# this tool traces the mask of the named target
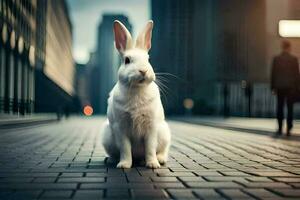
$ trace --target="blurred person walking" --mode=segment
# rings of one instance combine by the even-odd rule
[[[277,135],[282,135],[282,125],[284,117],[284,108],[287,104],[287,136],[290,136],[293,125],[293,105],[298,92],[298,86],[300,79],[298,60],[299,59],[291,54],[291,44],[288,40],[283,40],[281,44],[281,48],[282,52],[278,55],[274,57],[272,65],[271,80],[271,87],[273,94],[277,94],[277,114],[278,128]]]

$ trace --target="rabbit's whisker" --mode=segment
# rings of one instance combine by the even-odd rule
[[[163,97],[168,104],[168,102],[167,96],[169,88],[164,84],[161,82],[162,81],[158,79],[155,81],[159,88]]]

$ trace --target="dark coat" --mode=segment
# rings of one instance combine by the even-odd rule
[[[271,77],[271,89],[279,90],[282,89],[297,89],[300,81],[299,67],[298,62],[298,58],[286,52],[284,52],[277,56],[273,59]]]

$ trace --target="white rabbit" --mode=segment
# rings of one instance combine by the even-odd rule
[[[152,67],[149,62],[149,57],[148,52],[151,47],[151,42],[153,22],[149,21],[144,29],[139,35],[135,43],[132,40],[130,33],[122,23],[116,20],[113,27],[114,29],[115,45],[122,58],[122,63],[118,72],[118,81],[110,93],[108,101],[107,115],[108,119],[103,130],[103,145],[108,155],[115,159],[119,159],[118,168],[131,168],[133,159],[145,159],[147,168],[158,168],[167,161],[171,137],[170,131],[168,125],[165,120],[164,112],[160,97],[159,89],[155,82],[156,77]]]

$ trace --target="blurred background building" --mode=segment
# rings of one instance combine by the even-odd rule
[[[89,90],[89,78],[88,69],[85,64],[82,64],[76,63],[76,68],[75,83],[74,87],[76,95],[74,97],[75,103],[77,103],[77,107],[76,111],[78,112],[82,111],[82,110],[86,105],[90,105]]]
[[[17,1],[9,0],[2,0],[0,3],[0,20],[1,42],[0,55],[1,59],[0,82],[0,112],[15,113],[50,112],[72,109],[74,92],[73,85],[74,67],[72,53],[72,28],[66,3],[62,0],[52,0],[54,1],[40,0]]]
[[[72,109],[73,98],[74,94],[74,85],[73,80],[75,73],[75,68],[72,55],[72,26],[69,17],[68,9],[65,1],[57,0],[43,0],[38,2],[45,7],[46,12],[43,12],[45,21],[40,23],[44,25],[46,30],[44,37],[44,47],[43,52],[45,56],[44,60],[41,62],[44,64],[37,68],[36,73],[36,83],[35,106],[36,112],[53,112],[58,111],[63,112],[67,112]]]
[[[212,1],[208,0],[199,1],[195,0],[188,1],[172,0],[161,1],[157,0],[152,0],[152,18],[155,23],[153,35],[153,47],[151,51],[151,59],[156,71],[171,73],[177,76],[177,78],[167,77],[171,82],[167,96],[168,102],[165,102],[168,114],[182,114],[186,112],[182,102],[188,98],[194,101],[193,114],[218,114],[244,116],[274,116],[275,99],[271,94],[269,86],[270,64],[273,56],[279,52],[281,38],[278,34],[278,22],[283,19],[300,19],[300,8],[299,1],[295,0],[282,1],[278,0],[247,0],[243,1],[237,0]],[[299,39],[290,39],[294,48],[294,52],[299,58]]]
[[[177,77],[165,76],[169,81],[169,83],[165,83],[169,89],[166,90],[166,96],[165,107],[168,114],[184,114],[183,100],[187,98],[192,99],[196,101],[195,108],[204,112],[210,112],[209,109],[213,108],[214,91],[210,86],[215,83],[216,70],[214,57],[216,49],[215,45],[216,12],[215,8],[216,1],[211,1],[207,0],[201,1],[193,0],[189,1],[171,0],[162,1],[156,0],[152,0],[152,18],[154,22],[154,26],[152,43],[153,43],[150,55],[152,63],[156,72],[166,72],[174,75]]]
[[[117,73],[120,65],[120,57],[114,45],[113,24],[114,20],[118,20],[122,22],[127,28],[132,33],[132,26],[129,21],[127,16],[116,14],[104,14],[98,28],[97,41],[96,50],[91,57],[89,62],[86,67],[90,70],[89,77],[90,81],[89,86],[90,102],[96,114],[105,114],[107,107],[107,101],[108,95],[111,90],[118,79]]]
[[[18,1],[2,0],[0,3],[0,29],[1,33],[0,52],[0,111],[10,113],[23,113],[32,112],[34,108],[34,90],[35,92],[34,83],[34,78],[35,56],[36,53],[40,53],[40,49],[35,49],[36,45],[36,37],[37,29],[36,25],[37,13],[37,1]]]

